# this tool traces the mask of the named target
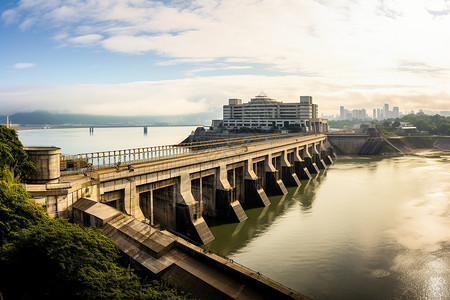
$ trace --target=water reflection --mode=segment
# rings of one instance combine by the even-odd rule
[[[340,157],[332,167],[310,181],[302,181],[302,186],[296,190],[290,189],[286,197],[270,197],[272,204],[268,207],[247,209],[248,220],[240,224],[220,224],[211,228],[217,239],[208,246],[214,250],[235,260],[315,299],[450,299],[450,213],[449,209],[450,189],[449,155],[432,154],[422,156],[380,157]]]
[[[206,220],[212,232],[216,239],[204,247],[223,256],[228,256],[232,254],[237,250],[245,246],[248,241],[259,236],[265,232],[277,218],[283,215],[285,211],[302,199],[313,199],[314,188],[309,187],[313,180],[301,180],[302,185],[298,187],[288,188],[288,194],[281,196],[276,196],[270,197],[271,203],[268,207],[254,207],[248,206],[244,208],[248,218],[246,221],[239,223],[231,223],[221,220],[207,218]],[[311,206],[313,201],[307,200],[307,203],[302,203],[306,212]],[[298,197],[304,193],[308,193],[307,197]],[[291,200],[294,198],[298,200],[295,201]]]

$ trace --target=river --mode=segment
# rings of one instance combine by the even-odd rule
[[[39,129],[29,130],[19,130],[18,135],[20,140],[24,146],[55,146],[60,147],[63,154],[75,154],[96,152],[155,146],[177,144],[184,140],[191,132],[196,129],[196,126],[157,126],[153,127],[147,127],[147,134],[144,133],[143,127],[117,127],[95,128],[92,134],[88,128]]]
[[[385,157],[339,157],[328,170],[309,181],[303,181],[300,188],[291,188],[286,196],[270,197],[272,204],[265,208],[245,209],[249,219],[242,224],[212,224],[211,229],[216,239],[208,248],[304,294],[315,299],[450,299],[450,175],[449,168],[450,155]]]
[[[270,197],[271,205],[265,208],[245,207],[249,219],[241,223],[222,223],[217,220],[207,220],[216,239],[205,247],[315,299],[450,299],[450,153],[430,153],[413,156],[373,157],[342,156],[327,170],[296,188],[289,188],[288,195]],[[88,129],[72,129],[20,131],[18,136],[25,145],[59,145],[65,153],[72,154],[76,153],[178,143],[196,127],[149,127],[148,135],[143,135],[143,128],[127,128],[94,129],[94,135],[89,135]]]

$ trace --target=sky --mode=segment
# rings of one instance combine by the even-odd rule
[[[78,113],[112,115],[187,115],[195,113],[207,113],[213,118],[221,117],[222,106],[231,98],[241,98],[245,102],[262,91],[270,97],[285,102],[298,102],[301,95],[310,95],[319,106],[319,114],[338,114],[341,104],[347,109],[367,109],[370,115],[372,108],[381,108],[384,103],[399,107],[401,112],[420,109],[437,111],[450,110],[450,0],[379,0],[369,1],[347,0],[200,0],[196,1],[102,0],[1,0],[0,5],[0,115],[41,110],[65,113]]]

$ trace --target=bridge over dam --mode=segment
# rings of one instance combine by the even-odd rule
[[[227,218],[231,221],[241,222],[247,218],[241,204],[264,206],[271,204],[267,196],[287,193],[286,186],[299,186],[301,178],[311,178],[311,173],[318,173],[332,163],[333,151],[325,135],[276,134],[271,135],[174,145],[80,154],[72,157],[61,156],[59,147],[37,147],[25,148],[38,167],[38,173],[31,178],[26,188],[38,202],[44,205],[52,217],[72,218],[72,206],[79,199],[85,197],[101,203],[107,204],[137,219],[188,238],[201,244],[206,244],[214,238],[203,216]]]

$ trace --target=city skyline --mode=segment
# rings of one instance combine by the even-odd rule
[[[445,30],[450,24],[450,3],[443,1],[410,2],[406,1],[377,1],[370,3],[350,0],[337,3],[330,1],[147,1],[142,0],[78,1],[11,0],[0,3],[0,69],[0,114],[4,115],[41,109],[65,113],[80,113],[110,115],[187,115],[197,113],[211,113],[211,119],[220,117],[222,105],[237,95],[247,100],[262,90],[284,102],[293,102],[300,95],[312,95],[325,115],[334,115],[341,105],[348,107],[380,107],[385,103],[411,110],[450,111],[450,88],[448,84],[450,65],[450,44]]]

